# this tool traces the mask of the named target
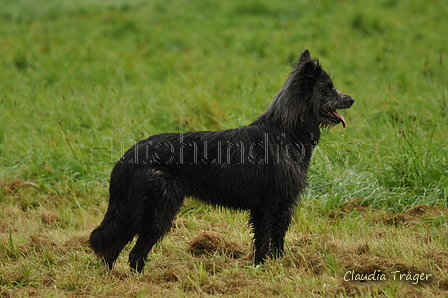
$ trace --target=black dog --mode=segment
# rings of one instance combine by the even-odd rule
[[[138,234],[138,239],[129,256],[130,267],[141,273],[151,249],[168,231],[185,198],[190,196],[209,203],[236,209],[250,210],[250,223],[254,234],[255,264],[263,263],[268,257],[274,258],[283,255],[285,234],[289,226],[301,193],[306,185],[307,172],[313,149],[320,139],[320,127],[329,127],[342,123],[345,128],[345,119],[335,110],[349,108],[354,102],[353,98],[336,90],[329,76],[315,59],[310,59],[310,53],[306,50],[302,54],[286,82],[265,113],[248,126],[220,131],[205,131],[182,133],[167,133],[152,136],[129,149],[115,166],[110,177],[110,201],[104,220],[90,235],[90,247],[111,269],[122,248]]]

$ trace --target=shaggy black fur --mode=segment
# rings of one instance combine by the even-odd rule
[[[131,269],[141,272],[151,248],[168,232],[174,218],[186,197],[191,196],[208,203],[250,211],[250,224],[254,234],[255,264],[263,263],[268,257],[274,258],[283,255],[285,234],[289,226],[301,193],[305,189],[307,172],[313,149],[320,139],[320,126],[329,127],[341,123],[345,126],[345,119],[335,110],[349,108],[354,102],[353,98],[336,90],[329,76],[306,49],[301,55],[289,77],[265,113],[248,126],[220,131],[203,131],[183,133],[166,133],[152,136],[129,149],[114,167],[110,180],[110,201],[104,220],[90,235],[90,247],[111,268],[124,246],[138,234],[137,242],[129,255]]]

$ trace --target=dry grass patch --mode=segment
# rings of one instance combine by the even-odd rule
[[[448,229],[443,219],[448,209],[429,206],[417,206],[404,213],[409,219],[396,224],[390,220],[399,215],[382,210],[362,208],[353,203],[334,211],[337,216],[329,216],[305,200],[287,234],[285,258],[269,260],[263,265],[254,267],[251,252],[251,236],[247,227],[247,213],[202,205],[188,199],[172,230],[151,252],[144,273],[140,275],[130,272],[126,257],[134,244],[130,243],[120,256],[113,270],[109,271],[92,253],[88,245],[88,238],[94,222],[99,222],[103,214],[97,210],[106,206],[80,209],[77,204],[65,203],[63,196],[52,194],[39,206],[22,210],[19,201],[10,200],[20,194],[25,201],[36,195],[36,189],[7,194],[4,200],[6,204],[0,223],[6,230],[0,232],[0,292],[3,297],[44,296],[56,297],[92,296],[107,297],[113,296],[136,297],[208,297],[221,296],[244,297],[295,297],[298,293],[307,297],[442,297],[448,294],[448,255],[445,237]],[[386,273],[386,280],[362,281],[347,279],[347,272],[362,275]],[[430,278],[413,283],[413,280],[393,280],[393,273],[408,275],[431,274]],[[94,192],[83,196],[99,196]]]
[[[188,248],[191,253],[196,256],[200,256],[206,254],[212,255],[217,252],[228,256],[232,258],[240,258],[243,254],[243,250],[241,246],[237,243],[232,241],[217,233],[211,232],[203,232],[193,238],[189,244]]]

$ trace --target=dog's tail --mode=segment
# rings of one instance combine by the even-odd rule
[[[89,241],[90,246],[94,253],[99,257],[111,268],[123,248],[128,242],[132,240],[135,235],[132,231],[132,217],[127,203],[128,199],[129,177],[129,170],[127,166],[120,163],[117,163],[112,172],[110,182],[110,196],[108,209],[103,220],[99,226],[92,231]]]

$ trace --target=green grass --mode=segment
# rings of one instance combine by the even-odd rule
[[[399,297],[413,294],[427,296],[446,295],[448,287],[447,228],[446,223],[448,187],[446,40],[448,4],[434,1],[275,1],[111,1],[21,1],[2,2],[0,13],[0,186],[0,296],[60,296],[84,295],[145,297],[150,294],[162,296],[296,296],[298,292],[310,297],[328,296]],[[161,132],[224,129],[248,124],[261,114],[281,87],[297,56],[306,47],[330,73],[338,89],[356,98],[355,106],[344,112],[348,128],[337,127],[326,133],[316,150],[309,176],[309,185],[288,236],[288,252],[285,258],[260,267],[252,267],[249,258],[232,258],[219,251],[197,258],[188,252],[187,243],[204,230],[216,232],[240,246],[247,255],[250,249],[250,233],[244,225],[248,214],[209,207],[190,201],[186,203],[171,234],[151,253],[147,271],[142,276],[130,275],[124,255],[120,257],[117,268],[109,273],[97,262],[84,240],[101,219],[107,206],[108,177],[114,163],[126,149],[147,136]],[[431,272],[436,277],[429,282],[416,285],[406,282],[345,283],[342,277],[347,270],[368,271],[372,269]]]

